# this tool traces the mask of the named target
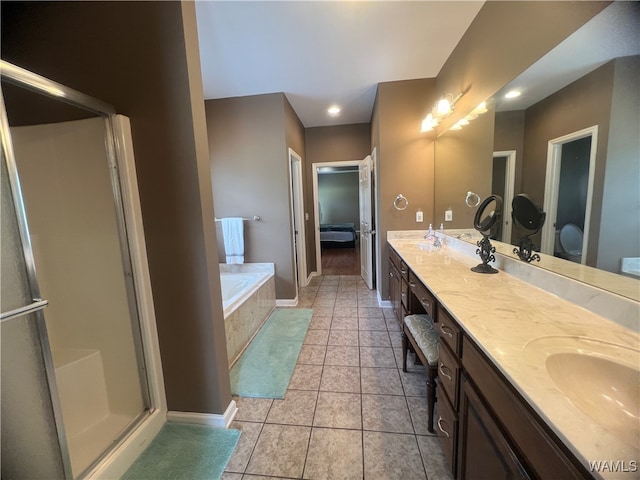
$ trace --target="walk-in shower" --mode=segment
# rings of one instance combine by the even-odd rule
[[[135,236],[130,191],[123,191],[122,182],[125,166],[117,154],[124,147],[116,142],[116,133],[129,123],[115,115],[111,106],[2,62],[2,170],[2,253],[1,392],[2,478],[76,478],[92,470],[149,418],[162,400],[149,385],[150,357],[155,329],[143,320],[149,315],[140,297],[148,280],[135,246],[144,240]]]

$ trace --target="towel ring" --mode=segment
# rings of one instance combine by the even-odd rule
[[[469,191],[468,191],[465,198],[465,202],[467,206],[472,208],[477,206],[481,203],[480,202],[481,199],[479,195],[473,192]]]
[[[400,211],[405,210],[408,206],[409,204],[408,199],[401,194],[398,194],[393,203],[394,207],[398,210]]]

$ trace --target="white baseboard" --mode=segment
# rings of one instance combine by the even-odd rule
[[[310,273],[307,279],[307,284],[309,284],[312,278],[320,275],[318,273],[317,271],[314,271]]]
[[[85,474],[83,478],[91,480],[121,478],[142,453],[156,436],[166,422],[166,414],[160,409],[156,409],[118,446],[100,461],[95,467]]]
[[[183,412],[169,411],[167,414],[167,421],[172,422],[196,424],[205,425],[224,428],[228,428],[235,417],[238,410],[235,400],[232,399],[224,414],[209,414],[203,413]]]
[[[298,298],[297,297],[293,299],[276,299],[276,307],[293,307],[297,306],[298,302]]]
[[[386,308],[390,308],[393,306],[390,300],[382,300],[379,290],[377,293],[377,298],[379,306],[379,307]]]

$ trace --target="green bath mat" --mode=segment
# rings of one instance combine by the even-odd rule
[[[231,369],[230,376],[232,394],[243,397],[276,398],[283,399],[292,375],[305,336],[313,313],[313,309],[276,308],[247,348]]]
[[[166,423],[156,437],[123,476],[120,480],[167,480],[184,479],[217,480],[221,479],[224,470],[236,446],[240,436],[240,430],[219,428],[197,425],[174,423]]]

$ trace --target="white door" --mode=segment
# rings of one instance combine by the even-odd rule
[[[375,233],[372,229],[371,187],[372,183],[371,176],[371,157],[367,156],[359,165],[359,193],[360,215],[360,244],[361,266],[361,275],[369,289],[373,289],[372,244]]]
[[[303,287],[307,285],[306,253],[305,226],[305,220],[303,198],[302,159],[296,152],[289,148],[291,191],[291,210],[293,225],[294,259],[295,263],[294,267],[296,278],[296,286]]]
[[[493,153],[494,162],[498,158],[505,157],[505,171],[504,188],[502,193],[503,203],[503,222],[500,241],[507,243],[511,243],[512,219],[512,203],[514,195],[515,174],[516,150],[511,150],[509,151],[498,151]]]

